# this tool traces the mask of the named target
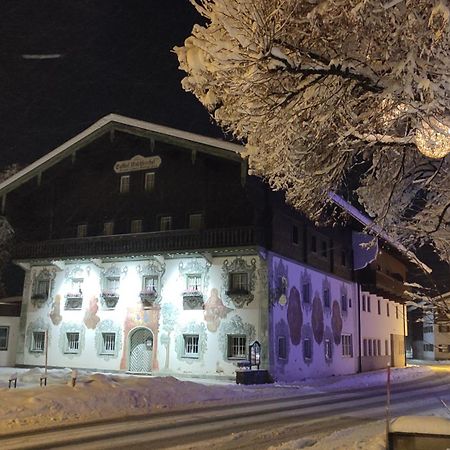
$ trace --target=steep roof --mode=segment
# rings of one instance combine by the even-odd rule
[[[0,197],[4,197],[9,192],[56,164],[105,134],[114,131],[118,131],[139,136],[156,139],[160,141],[179,145],[187,149],[195,150],[215,155],[223,158],[237,161],[241,160],[240,154],[243,148],[239,145],[217,139],[207,137],[192,133],[131,118],[115,114],[110,114],[102,118],[86,129],[14,175],[0,184]]]

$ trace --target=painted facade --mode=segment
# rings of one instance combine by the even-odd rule
[[[232,377],[239,365],[247,360],[249,345],[257,339],[262,345],[261,365],[278,380],[296,380],[311,376],[345,374],[382,367],[390,360],[395,366],[404,364],[401,355],[404,332],[401,298],[392,286],[401,288],[404,284],[392,276],[405,276],[404,264],[389,255],[368,262],[361,279],[353,268],[352,228],[320,229],[286,205],[282,194],[273,192],[260,180],[247,174],[246,162],[239,156],[239,146],[121,117],[112,114],[0,185],[3,212],[15,228],[18,241],[13,253],[15,263],[25,271],[16,364],[27,366],[43,365],[48,346],[48,365],[145,373]],[[391,315],[375,314],[378,302],[391,310]],[[360,301],[370,297],[372,311],[364,310]],[[390,289],[394,297],[384,296]]]

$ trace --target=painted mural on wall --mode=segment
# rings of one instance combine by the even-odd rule
[[[254,325],[243,321],[239,315],[235,315],[226,321],[222,322],[219,332],[218,340],[219,344],[219,348],[221,349],[224,361],[228,359],[228,335],[246,335],[248,346],[255,340],[256,330]]]
[[[226,318],[228,314],[233,310],[225,306],[222,300],[219,296],[218,289],[213,288],[208,299],[205,304],[204,313],[204,318],[208,331],[212,332],[216,332],[220,325],[221,320]]]
[[[192,364],[198,362],[203,362],[204,358],[207,348],[207,335],[205,323],[190,322],[180,330],[180,332],[177,336],[175,342],[175,351],[177,355],[177,359],[187,363]],[[185,352],[185,346],[184,335],[198,335],[198,353],[195,358],[186,357]]]
[[[324,332],[324,315],[323,311],[322,302],[317,292],[316,293],[313,300],[311,319],[313,333],[315,341],[320,345],[322,343]]]
[[[120,364],[120,368],[124,370],[128,370],[127,363],[128,354],[127,353],[129,344],[128,340],[131,330],[138,327],[142,327],[149,328],[153,334],[154,340],[152,367],[153,369],[158,370],[158,361],[157,357],[158,345],[158,335],[160,315],[160,308],[156,307],[152,309],[144,309],[143,304],[137,303],[129,307],[128,306],[123,328],[123,332],[125,343]]]
[[[179,311],[177,307],[170,303],[164,303],[161,308],[162,322],[161,344],[165,347],[166,351],[165,358],[164,369],[167,370],[169,369],[170,359],[170,352],[171,334],[174,330],[177,324],[178,320]]]
[[[99,308],[98,305],[98,300],[96,297],[92,297],[89,301],[89,305],[85,313],[83,321],[88,329],[95,329],[100,320],[100,318],[97,314]]]
[[[284,262],[280,259],[273,264],[272,276],[270,278],[270,290],[271,302],[275,304],[277,303],[282,306],[286,306],[288,299],[287,300],[288,288],[288,265],[282,263]]]
[[[339,345],[341,341],[341,334],[343,326],[343,323],[341,315],[340,306],[338,301],[334,300],[332,304],[332,309],[331,324],[333,335],[335,345]]]
[[[53,325],[57,326],[61,323],[62,319],[61,310],[61,295],[57,294],[54,298],[49,316],[53,324]]]
[[[291,288],[289,295],[287,311],[287,319],[289,327],[289,333],[290,339],[293,345],[299,345],[301,338],[301,333],[303,322],[303,314],[300,299],[300,295],[298,290],[295,286]]]

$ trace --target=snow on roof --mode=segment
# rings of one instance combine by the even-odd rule
[[[408,260],[409,260],[425,272],[427,273],[431,273],[432,269],[420,260],[413,252],[409,250],[402,244],[384,231],[380,226],[376,224],[367,216],[349,203],[337,194],[333,192],[329,192],[329,198],[354,218],[377,236],[406,256]]]
[[[177,141],[185,145],[194,144],[204,149],[210,149],[224,157],[238,159],[242,150],[242,146],[221,140],[200,135],[119,115],[115,114],[110,114],[102,118],[86,129],[15,174],[0,184],[0,198],[17,187],[36,176],[55,164],[109,131],[114,130],[135,134],[149,133],[156,136],[165,137],[173,141]]]

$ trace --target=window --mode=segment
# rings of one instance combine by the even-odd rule
[[[305,303],[310,303],[310,287],[309,283],[304,283],[302,287],[302,291],[303,301]]]
[[[292,227],[292,243],[296,245],[297,245],[299,241],[298,238],[299,238],[298,233],[298,227],[294,225]]]
[[[112,221],[107,221],[109,222],[104,222],[103,230],[103,234],[106,235],[112,235],[114,232],[114,222]]]
[[[304,358],[307,359],[312,359],[312,344],[311,339],[307,338],[305,338],[303,342],[303,348]]]
[[[344,334],[341,336],[342,340],[342,355],[345,357],[353,357],[353,352],[352,335],[350,334]]]
[[[324,343],[325,357],[328,360],[332,359],[332,344],[330,340],[329,339],[325,339]]]
[[[423,326],[423,333],[432,333],[433,331],[433,326],[431,325],[427,325],[429,326]]]
[[[102,354],[113,354],[115,353],[116,345],[116,333],[112,332],[103,332],[102,335]]]
[[[8,350],[8,343],[9,331],[9,327],[5,326],[1,326],[0,329],[0,351],[4,351]]]
[[[278,336],[278,358],[282,359],[286,359],[287,357],[287,352],[286,337],[284,336]]]
[[[441,344],[439,345],[438,346],[438,351],[442,353],[446,353],[450,352],[450,345]]]
[[[364,294],[362,297],[362,310],[365,311],[366,311],[366,297]]]
[[[228,335],[228,358],[237,358],[242,359],[247,357],[246,344],[246,335]]]
[[[120,193],[128,193],[130,190],[130,177],[129,175],[125,175],[120,177]]]
[[[378,311],[378,315],[381,315],[381,301],[379,300],[377,301]]]
[[[327,243],[326,241],[322,241],[321,244],[321,256],[325,258],[327,257],[328,249]]]
[[[48,280],[38,280],[36,286],[35,291],[34,293],[40,296],[47,297],[48,297],[50,281]]]
[[[71,291],[70,295],[75,296],[83,295],[82,294],[83,278],[72,278],[71,283]]]
[[[381,355],[381,340],[377,340],[377,353],[380,357]]]
[[[108,276],[110,277],[106,277],[105,282],[105,287],[108,292],[113,293],[117,293],[119,289],[120,283],[120,278],[118,277],[114,277]]]
[[[135,219],[130,221],[130,232],[133,233],[141,233],[142,231],[142,223],[143,223],[142,219]]]
[[[192,292],[196,292],[201,291],[202,278],[201,275],[197,274],[190,274],[188,275],[187,276],[187,291]]]
[[[347,306],[347,299],[346,295],[342,295],[341,298],[341,307],[342,311],[347,311],[348,307]]]
[[[324,305],[326,308],[330,308],[330,293],[329,289],[324,289],[323,294],[324,301]]]
[[[371,299],[369,295],[367,298],[367,312],[371,312]]]
[[[87,236],[87,224],[78,224],[77,227],[77,238],[83,238]]]
[[[399,317],[398,306],[397,305],[395,306],[396,310],[396,319],[400,318]]]
[[[190,214],[189,217],[189,228],[192,229],[199,229],[203,228],[203,214],[199,213],[195,213],[197,214]]]
[[[315,253],[317,252],[317,241],[316,236],[311,236],[311,251]]]
[[[389,341],[387,340],[385,340],[385,355],[388,356],[389,354]]]
[[[153,172],[149,172],[145,174],[144,186],[144,190],[147,192],[151,192],[154,190],[155,184],[155,173]]]
[[[389,307],[389,303],[386,304],[386,310],[388,318],[390,315]]]
[[[367,339],[363,339],[363,354],[364,356],[368,356],[368,352]]]
[[[33,352],[44,352],[45,346],[45,332],[43,331],[33,331],[31,338],[31,342],[30,351]]]
[[[67,333],[66,334],[66,344],[65,353],[79,353],[80,333],[78,332],[69,332]]]
[[[346,266],[346,252],[343,250],[342,249],[341,256],[341,264],[342,266]]]
[[[433,352],[434,352],[434,348],[433,344],[424,344],[424,351]]]
[[[184,356],[186,357],[197,358],[199,353],[199,335],[183,335],[184,341]]]
[[[441,333],[449,333],[450,331],[450,325],[439,325],[438,327],[438,331]],[[425,326],[424,328],[424,333],[425,331]],[[432,332],[432,329],[431,330]]]
[[[244,272],[238,272],[230,274],[230,291],[231,293],[235,292],[239,293],[248,293],[249,289],[248,284],[248,274]]]
[[[150,275],[148,276],[144,276],[143,279],[143,290],[146,292],[157,292],[158,288],[158,277],[155,275]]]
[[[172,229],[172,217],[170,216],[163,216],[161,217],[160,218],[160,231],[167,231]]]
[[[368,356],[372,356],[372,340],[370,339],[368,339]]]
[[[349,308],[353,307],[352,306],[352,299],[350,298],[349,297],[348,302]]]

